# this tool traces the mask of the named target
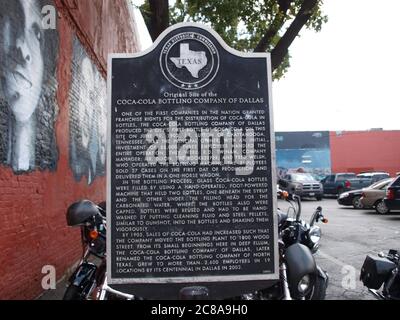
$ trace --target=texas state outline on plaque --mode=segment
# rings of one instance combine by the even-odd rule
[[[177,68],[187,67],[186,68],[194,78],[199,78],[199,71],[204,68],[207,64],[207,59],[205,51],[193,51],[189,49],[189,43],[181,43],[180,46],[180,57],[172,57],[170,58]]]

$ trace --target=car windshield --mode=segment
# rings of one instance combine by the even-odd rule
[[[361,173],[356,176],[361,178],[364,177],[368,178],[376,176],[382,176],[383,178],[388,177],[390,176],[386,173],[382,173],[384,172],[380,173]]]
[[[337,176],[337,181],[341,181],[354,178],[356,177],[356,175],[352,173],[350,174],[341,174]]]
[[[361,180],[362,181],[370,181],[371,183],[375,180],[373,180],[373,176],[372,175],[368,175],[359,174],[356,178]]]
[[[395,179],[391,185],[392,186],[399,186],[400,184],[400,177],[399,175],[396,179],[396,181]]]
[[[369,188],[374,189],[378,189],[384,186],[385,185],[389,184],[392,180],[393,182],[393,178],[387,178],[389,179],[384,179],[377,182],[376,182],[370,186],[369,187]]]
[[[370,174],[359,174],[358,173],[357,178],[372,178],[372,175]]]
[[[314,182],[316,181],[311,174],[293,174],[292,177],[293,181],[298,182]]]

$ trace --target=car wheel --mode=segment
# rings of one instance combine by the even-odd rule
[[[316,196],[316,200],[319,201],[323,200],[322,199],[322,196]]]
[[[359,196],[357,196],[353,198],[352,203],[353,207],[356,209],[362,209],[363,207],[363,205],[361,201],[361,197]]]
[[[377,213],[380,214],[386,214],[390,212],[390,211],[387,207],[383,200],[382,200],[378,202],[375,207]]]

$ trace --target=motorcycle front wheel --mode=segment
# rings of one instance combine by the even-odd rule
[[[322,277],[318,275],[316,278],[316,282],[315,283],[312,291],[307,295],[306,300],[324,300],[326,296],[326,292],[328,285],[328,284],[327,280]]]

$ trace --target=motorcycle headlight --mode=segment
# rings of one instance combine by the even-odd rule
[[[298,286],[298,291],[302,294],[303,294],[309,290],[311,284],[311,280],[309,275],[306,275],[299,281]]]
[[[312,226],[309,232],[309,236],[310,240],[314,246],[315,245],[318,244],[320,240],[321,236],[321,230],[319,226]]]

